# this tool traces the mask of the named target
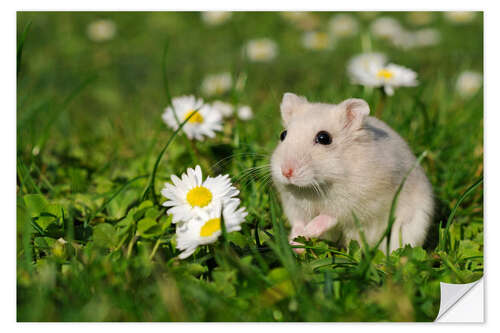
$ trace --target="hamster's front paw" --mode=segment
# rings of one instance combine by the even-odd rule
[[[289,244],[293,246],[296,245],[304,245],[304,244],[296,242],[293,239],[300,236],[304,236],[304,225],[302,222],[298,222],[294,224],[293,224],[291,232],[289,238]],[[293,248],[293,251],[298,254],[301,254],[305,252],[305,248]]]
[[[332,228],[337,222],[336,218],[334,218],[328,215],[318,215],[308,223],[306,225],[304,229],[304,236],[308,238],[317,238],[328,230]]]

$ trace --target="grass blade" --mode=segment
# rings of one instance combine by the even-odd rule
[[[93,74],[95,75],[91,75],[84,80],[75,88],[73,90],[63,101],[59,108],[56,108],[49,117],[44,128],[42,129],[40,138],[37,145],[39,148],[41,150],[47,141],[49,137],[51,127],[55,124],[60,115],[64,112],[72,101],[83,89],[97,78],[97,75]]]
[[[16,74],[18,78],[20,73],[21,67],[22,54],[23,52],[24,46],[28,32],[31,26],[32,22],[30,21],[25,27],[19,41],[17,45],[17,57],[16,55],[17,63]]]
[[[149,194],[156,205],[159,205],[158,200],[155,194],[155,182],[157,170],[160,162],[165,152],[173,140],[178,134],[182,129],[187,122],[199,111],[196,110],[190,114],[180,125],[174,132],[160,152],[156,160],[151,174],[149,183],[144,191],[143,196],[143,201]]]
[[[465,198],[471,193],[483,182],[483,178],[480,178],[480,179],[470,186],[466,190],[459,198],[457,202],[451,212],[447,220],[444,232],[443,239],[443,245],[446,246],[449,239],[449,229],[458,209],[458,208]]]
[[[123,185],[115,192],[91,215],[90,216],[86,221],[89,222],[98,214],[103,211],[110,202],[118,195],[129,185],[139,179],[141,179],[147,177],[147,175],[142,175],[134,178],[129,181]]]
[[[381,237],[376,244],[372,249],[372,253],[376,251],[382,242],[385,237],[387,237],[386,242],[386,256],[389,257],[390,240],[390,236],[393,225],[395,221],[395,212],[397,205],[397,201],[405,183],[407,179],[411,173],[420,163],[427,154],[427,151],[424,151],[418,158],[413,166],[407,173],[403,178],[393,198],[391,205],[390,211],[387,228]]]

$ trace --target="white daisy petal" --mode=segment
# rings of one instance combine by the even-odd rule
[[[221,95],[229,91],[233,84],[231,73],[227,72],[222,73],[210,75],[205,78],[202,83],[201,89],[204,95],[208,96]]]
[[[238,208],[240,204],[240,200],[234,197],[240,193],[231,183],[230,175],[220,175],[216,177],[207,177],[204,182],[201,169],[198,165],[194,168],[188,168],[186,172],[179,177],[172,175],[171,178],[175,185],[166,183],[161,192],[167,199],[162,206],[170,207],[167,212],[173,215],[172,222],[176,224],[177,248],[183,252],[179,256],[182,260],[193,254],[198,246],[215,242],[221,234],[221,226],[222,216],[228,232],[236,231],[241,229],[240,225],[248,214],[243,207]]]
[[[481,88],[482,84],[482,74],[474,71],[464,71],[459,74],[456,83],[456,90],[462,97],[467,98],[474,96],[479,89]]]
[[[243,208],[236,210],[237,205],[235,206],[236,201],[232,201],[229,205],[225,206],[221,213],[221,202],[218,203],[210,210],[197,209],[197,216],[184,224],[182,232],[179,228],[176,232],[177,242],[177,248],[183,252],[179,256],[180,259],[185,259],[194,252],[194,248],[200,245],[205,245],[215,242],[222,233],[222,229],[221,225],[222,221],[221,217],[223,217],[227,232],[231,232],[241,230],[241,223],[243,223],[246,215]]]
[[[213,132],[222,130],[222,117],[219,111],[211,106],[203,103],[203,99],[197,99],[193,96],[181,96],[173,99],[172,102],[173,107],[167,107],[162,117],[165,123],[170,127],[175,130],[178,128],[178,122],[182,122],[189,118],[189,119],[182,129],[189,139],[195,139],[201,141],[205,138],[203,134],[209,131]]]
[[[352,83],[359,84],[369,87],[383,87],[386,94],[390,96],[394,94],[394,87],[408,87],[418,85],[417,77],[417,73],[412,70],[402,66],[394,64],[385,64],[386,60],[384,55],[376,53],[366,53],[354,57],[349,63],[348,70]]]
[[[248,59],[253,62],[268,62],[272,60],[277,56],[278,52],[278,47],[275,41],[268,38],[257,39],[251,40],[246,44],[244,48],[244,52]]]

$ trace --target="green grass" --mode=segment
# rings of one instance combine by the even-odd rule
[[[276,13],[235,13],[229,22],[217,27],[206,27],[197,13],[18,13],[17,178],[17,315],[18,321],[432,321],[439,311],[439,282],[464,283],[477,280],[483,273],[483,198],[481,181],[483,173],[483,90],[467,100],[455,93],[454,85],[459,72],[470,69],[483,72],[482,14],[472,23],[455,27],[438,14],[430,25],[442,31],[442,41],[435,47],[403,51],[368,35],[369,20],[357,17],[362,27],[359,35],[338,42],[332,51],[306,51],[300,45],[301,32]],[[306,96],[311,100],[335,103],[352,96],[366,99],[374,111],[382,99],[381,92],[350,84],[345,70],[348,59],[363,50],[361,39],[370,38],[372,50],[385,52],[391,61],[414,69],[419,75],[419,87],[398,89],[385,103],[382,118],[407,140],[416,155],[428,152],[421,162],[432,184],[440,207],[426,249],[405,247],[389,255],[353,241],[346,249],[320,240],[307,241],[305,256],[294,255],[287,241],[288,226],[273,188],[259,176],[244,176],[247,169],[265,164],[281,132],[279,105],[282,94],[288,90]],[[230,233],[211,246],[203,246],[191,257],[183,261],[176,260],[175,229],[165,211],[159,191],[172,174],[179,174],[199,163],[206,175],[229,174],[241,192],[240,197],[249,214],[240,232]],[[200,94],[200,83],[205,75],[224,71],[247,78],[244,91],[228,93],[219,99],[251,105],[256,115],[251,121],[229,120],[217,138],[196,143],[196,153],[184,136],[176,136],[160,119],[170,95]],[[245,62],[240,51],[247,39],[271,36],[279,45],[279,56],[274,62],[263,64]],[[90,42],[86,34],[87,24],[100,17],[111,18],[117,25],[117,37],[105,43]],[[410,28],[405,13],[389,13]],[[325,25],[332,13],[315,13]],[[164,46],[167,39],[169,48],[164,58]],[[165,78],[170,88],[165,93]]]

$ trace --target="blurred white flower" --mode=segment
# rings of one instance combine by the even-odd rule
[[[40,147],[37,145],[35,145],[32,150],[32,154],[36,156],[40,153]]]
[[[323,50],[332,48],[333,44],[333,40],[327,33],[321,32],[305,32],[302,38],[302,42],[303,46],[307,49],[316,50]]]
[[[319,21],[316,16],[309,12],[299,12],[287,11],[285,12],[280,12],[283,18],[284,18],[291,23],[300,29],[305,30],[312,30],[319,26]]]
[[[385,61],[385,57],[383,55],[374,53],[360,55],[353,58],[348,65],[348,70],[352,83],[359,84],[370,87],[383,87],[386,94],[390,96],[394,94],[394,88],[401,86],[416,86],[418,83],[416,79],[417,75],[414,71],[399,65],[393,64],[384,65]]]
[[[418,47],[423,47],[435,45],[440,41],[440,33],[437,29],[430,28],[413,31],[406,30],[396,19],[389,17],[380,17],[372,23],[371,30],[374,36],[387,40],[397,47],[405,50],[409,50]],[[423,14],[424,12],[419,12],[419,14]]]
[[[207,96],[220,95],[226,92],[231,89],[232,85],[232,75],[228,72],[224,72],[224,73],[209,75],[204,78],[201,88],[203,93]]]
[[[417,12],[411,12],[407,14],[408,21],[413,25],[418,26],[426,25],[430,23],[434,20],[435,17],[433,12],[419,11],[415,11]]]
[[[272,39],[266,38],[257,39],[251,40],[246,44],[244,49],[247,57],[250,61],[257,62],[268,62],[272,60],[277,56],[278,52],[278,47],[276,43]]]
[[[437,44],[441,41],[441,36],[440,32],[436,29],[432,28],[425,28],[427,29],[422,29],[417,31],[414,33],[416,45],[420,47],[432,46]]]
[[[401,29],[399,33],[391,37],[389,41],[395,46],[402,49],[407,50],[414,48],[417,46],[416,39],[416,35],[412,32]]]
[[[183,127],[183,130],[189,139],[203,140],[205,136],[211,138],[215,136],[215,131],[222,131],[222,125],[221,123],[222,119],[220,112],[208,104],[204,104],[202,99],[197,99],[193,96],[180,96],[182,97],[177,97],[172,100],[173,108],[170,106],[166,108],[162,116],[165,123],[173,129],[176,130],[179,126],[178,122],[182,122],[194,113],[194,114]]]
[[[198,164],[194,169],[188,168],[186,173],[182,174],[180,179],[175,175],[171,175],[171,180],[173,184],[166,183],[161,193],[168,201],[164,202],[163,206],[170,207],[167,212],[173,215],[172,223],[186,222],[198,216],[198,209],[209,210],[215,210],[221,203],[225,206],[229,204],[239,192],[232,184],[228,175],[220,175],[214,178],[208,177],[203,181],[201,168]]]
[[[201,16],[203,21],[208,25],[213,26],[219,25],[224,23],[231,18],[231,17],[233,13],[228,11],[204,11],[206,12],[201,12]]]
[[[329,22],[329,27],[330,31],[333,35],[333,36],[341,38],[342,37],[350,37],[355,35],[358,33],[359,29],[357,20],[351,15],[347,14],[339,14],[331,18]]]
[[[425,47],[432,46],[438,44],[441,38],[440,33],[438,30],[431,28],[427,28],[412,32],[410,31],[402,30],[400,34],[396,36],[391,40],[393,44],[397,47],[407,50],[419,47]]]
[[[115,36],[116,32],[116,26],[114,22],[108,19],[100,19],[102,20],[97,20],[90,23],[87,27],[87,34],[89,38],[93,41],[98,42],[102,42],[110,40]]]
[[[212,104],[213,108],[219,111],[223,117],[230,117],[234,112],[234,107],[230,104],[225,102],[219,101],[214,101]]]
[[[444,13],[444,17],[449,21],[455,24],[463,24],[471,22],[476,18],[477,12],[465,11],[449,11]]]
[[[482,76],[480,73],[472,71],[463,71],[458,77],[456,84],[456,88],[460,95],[467,98],[472,96],[481,88],[482,84]]]
[[[373,35],[379,38],[390,40],[392,40],[399,37],[404,30],[400,23],[396,19],[389,17],[380,17],[375,20],[371,25],[371,31]]]
[[[351,76],[351,79],[357,83],[358,79],[359,78],[364,76],[366,72],[375,71],[383,67],[387,60],[386,56],[381,53],[364,53],[358,55],[354,57],[349,61],[348,68],[349,75]]]
[[[197,216],[185,223],[178,224],[176,228],[176,233],[177,243],[176,248],[183,251],[179,256],[180,259],[184,259],[192,255],[198,246],[214,243],[222,233],[221,228],[221,218],[222,216],[227,233],[241,230],[241,225],[244,221],[247,214],[244,207],[238,209],[239,199],[232,199],[222,207],[219,203],[213,210],[198,210]]]
[[[253,118],[253,112],[250,106],[244,105],[238,107],[237,112],[238,117],[242,120],[249,120]]]

